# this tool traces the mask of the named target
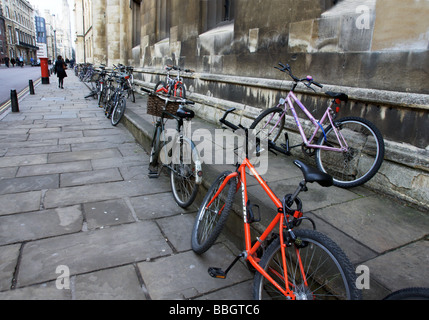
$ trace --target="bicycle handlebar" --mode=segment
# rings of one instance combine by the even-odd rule
[[[229,127],[230,128],[234,131],[236,131],[240,129],[245,129],[241,124],[238,126],[226,120],[226,118],[229,114],[230,113],[236,110],[236,108],[231,108],[226,111],[223,117],[219,120],[220,122],[221,123]]]
[[[309,89],[312,84],[313,84],[318,87],[323,89],[323,85],[313,80],[314,79],[310,76],[306,76],[308,77],[300,79],[299,78],[292,74],[291,68],[289,65],[289,64],[284,65],[280,62],[278,63],[281,68],[280,68],[276,66],[274,68],[286,73],[287,72],[292,79],[296,82],[305,82],[305,81],[309,84],[304,83]]]
[[[192,101],[182,98],[173,97],[170,99],[171,98],[167,98],[168,101],[177,102],[179,102],[181,104],[191,105],[195,105],[195,103],[196,102]],[[149,94],[153,94],[157,95],[156,94],[153,90],[146,89],[148,88],[141,87],[140,90],[145,92]]]
[[[187,69],[183,69],[179,67],[172,65],[167,65],[166,68],[168,70],[173,70],[171,69],[178,71],[183,71],[187,73],[194,73],[195,71],[196,70]]]

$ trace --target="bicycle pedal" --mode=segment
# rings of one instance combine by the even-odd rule
[[[220,268],[218,268],[210,267],[208,270],[209,275],[214,278],[222,279],[226,279],[226,273]]]
[[[154,172],[150,171],[148,174],[149,179],[157,179],[159,178],[159,174],[158,172]]]

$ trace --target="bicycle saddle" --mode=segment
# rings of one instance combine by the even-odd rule
[[[300,168],[304,176],[305,181],[311,183],[316,182],[320,185],[324,187],[328,187],[333,185],[333,177],[328,174],[322,172],[314,168],[309,166],[298,160],[295,160],[293,163],[298,167]]]
[[[194,111],[188,109],[188,108],[181,106],[180,106],[176,113],[178,117],[182,118],[183,119],[191,119],[195,117],[195,115]]]
[[[333,92],[327,91],[329,92],[325,92],[326,94],[335,99],[338,99],[342,101],[347,102],[349,97],[347,97],[349,96],[343,93]]]

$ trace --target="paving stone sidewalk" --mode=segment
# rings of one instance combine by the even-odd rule
[[[227,266],[240,251],[240,239],[234,229],[234,218],[216,245],[203,256],[194,255],[190,246],[190,235],[198,202],[188,210],[179,209],[172,198],[168,176],[162,175],[157,181],[147,178],[148,155],[135,138],[139,135],[146,139],[153,126],[146,114],[146,98],[138,96],[136,104],[128,103],[126,117],[116,128],[112,126],[94,100],[84,100],[89,89],[69,71],[64,90],[58,89],[53,76],[50,84],[35,87],[36,94],[27,96],[20,101],[20,113],[5,113],[0,118],[0,272],[0,299],[221,299],[252,299],[251,291],[253,276],[242,262],[233,268],[227,280],[211,279],[206,272],[209,266]],[[429,286],[429,220],[427,214],[361,187],[347,190],[310,185],[310,192],[302,194],[306,212],[315,219],[319,230],[327,234],[342,247],[355,265],[366,265],[371,272],[371,289],[363,291],[365,299],[379,299],[394,290],[412,286]],[[270,157],[270,172],[264,177],[279,196],[293,191],[301,177],[300,172],[287,157]],[[249,191],[252,201],[261,207],[264,219],[269,219],[271,208],[254,181],[249,180]],[[226,166],[205,166],[204,178],[207,187]],[[194,126],[215,129],[215,125],[196,119]],[[70,276],[70,283],[61,279],[68,271]]]
[[[183,210],[176,205],[172,197],[168,176],[162,176],[154,182],[147,177],[148,155],[124,126],[113,127],[94,100],[84,100],[89,89],[70,72],[63,91],[56,86],[56,78],[51,77],[51,84],[35,87],[36,94],[27,96],[19,102],[20,112],[3,114],[0,123],[0,293],[0,299],[208,299],[216,298],[251,299],[251,274],[241,264],[227,281],[220,281],[210,278],[206,271],[211,264],[224,265],[233,259],[237,249],[228,246],[227,241],[218,244],[211,253],[200,258],[191,251],[190,234],[196,209]],[[57,289],[69,283],[57,279],[70,273],[69,289]]]

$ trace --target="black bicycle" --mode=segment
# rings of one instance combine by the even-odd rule
[[[126,106],[126,96],[127,94],[126,85],[129,75],[125,74],[121,74],[115,77],[116,79],[117,85],[115,89],[110,95],[105,108],[105,113],[106,117],[110,119],[113,126],[116,126],[121,120],[125,112]]]
[[[154,131],[151,146],[149,170],[149,178],[158,178],[163,168],[170,170],[170,179],[173,196],[175,200],[180,207],[186,208],[190,206],[196,198],[203,176],[202,165],[199,154],[193,141],[182,132],[185,123],[190,121],[194,118],[195,114],[192,110],[188,109],[185,105],[193,105],[194,102],[184,99],[175,97],[171,98],[159,95],[147,89],[143,88],[141,90],[149,94],[148,103],[148,113],[156,118]],[[169,119],[176,120],[176,129],[172,131],[166,129],[166,124]]]

